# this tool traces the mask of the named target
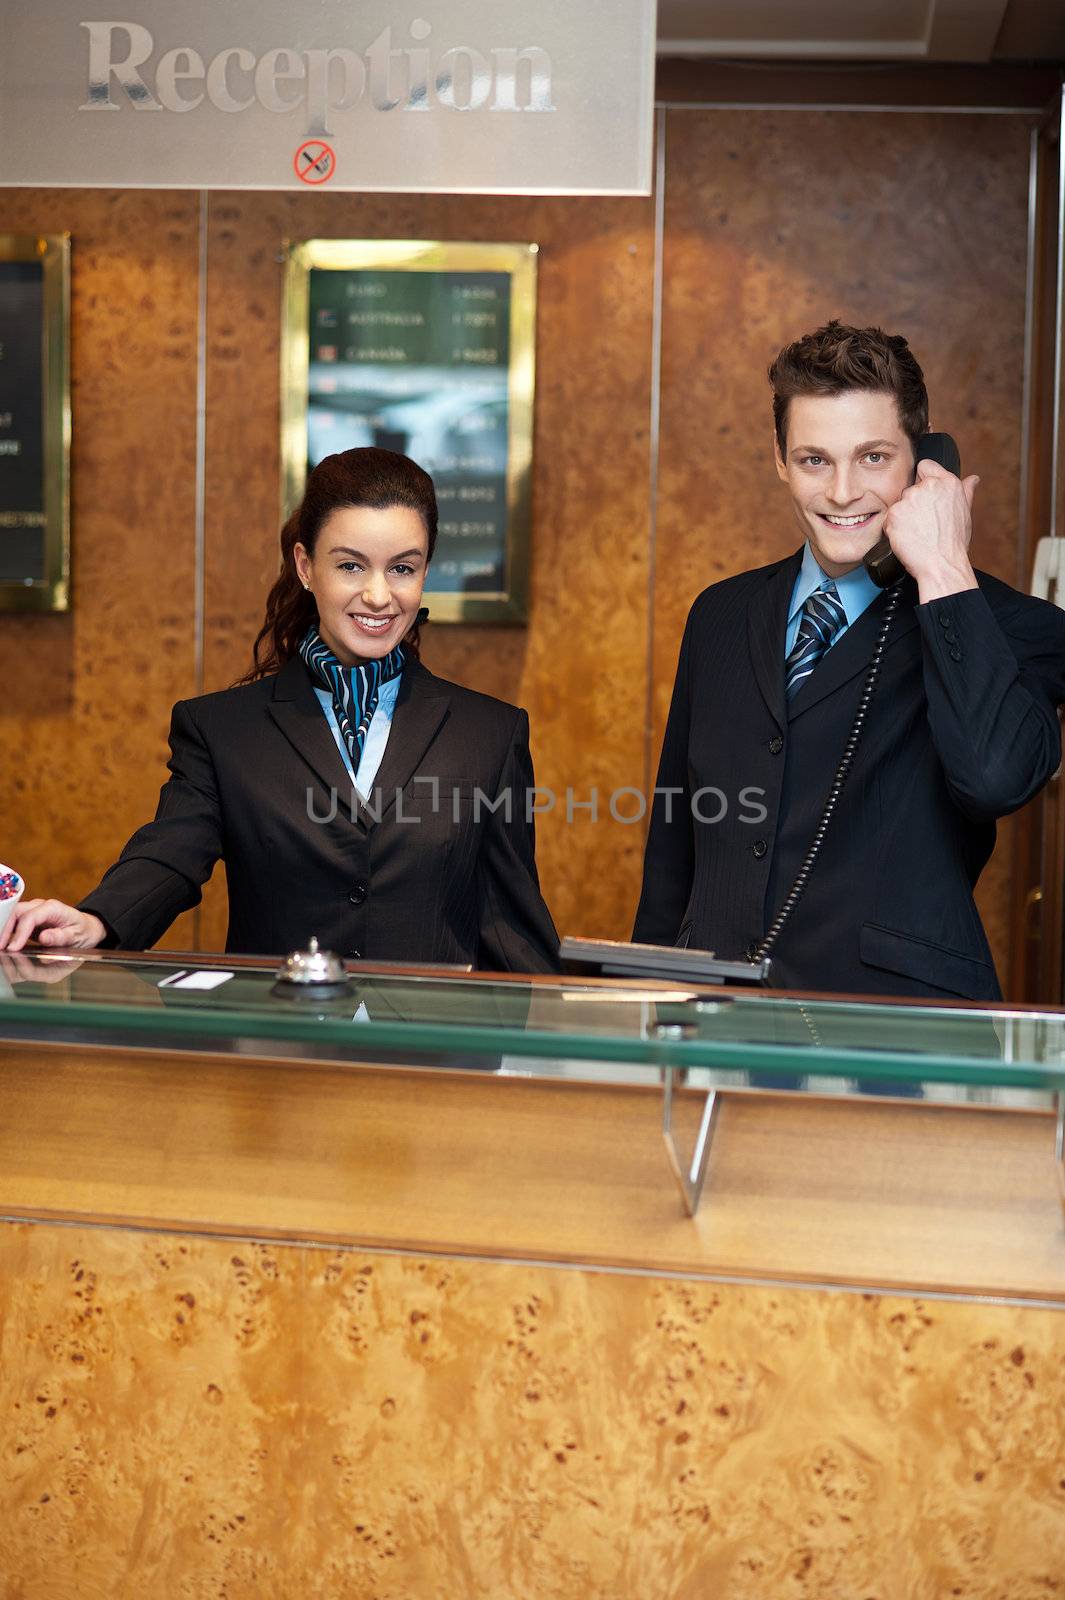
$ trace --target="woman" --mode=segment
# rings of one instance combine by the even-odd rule
[[[132,950],[152,946],[179,913],[195,905],[217,859],[224,859],[229,893],[228,951],[282,955],[312,937],[352,959],[470,963],[482,969],[541,971],[557,967],[558,938],[539,890],[526,798],[533,785],[526,712],[433,676],[418,659],[419,606],[437,535],[437,504],[431,478],[406,456],[367,447],[328,457],[310,473],[302,506],[282,530],[282,572],[271,591],[250,674],[235,687],[174,706],[169,771],[154,821],[138,830],[97,888],[75,908],[50,899],[24,902],[0,943],[17,951],[35,934],[42,945],[85,949],[108,944]]]

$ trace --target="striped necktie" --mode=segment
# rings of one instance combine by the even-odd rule
[[[805,600],[795,641],[785,663],[786,693],[789,702],[813,670],[819,660],[847,623],[846,613],[833,582],[825,588],[814,592]]]

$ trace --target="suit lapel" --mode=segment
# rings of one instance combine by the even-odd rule
[[[448,688],[415,660],[404,671],[383,758],[373,786],[369,809],[357,805],[355,823],[365,830],[394,809],[397,794],[411,779],[446,715],[449,702]],[[269,712],[277,726],[327,789],[348,795],[352,784],[304,663],[295,656],[278,673]]]
[[[788,719],[793,720],[868,668],[888,600],[888,590],[877,596],[839,641],[821,658],[788,706]],[[907,579],[886,642],[885,651],[918,626],[915,608],[916,587]]]
[[[447,685],[437,679],[417,661],[412,661],[404,672],[382,761],[373,785],[373,793],[370,798],[372,814],[364,819],[369,822],[385,816],[394,808],[398,792],[404,788],[416,772],[447,714],[450,696]]]
[[[748,609],[748,642],[755,676],[766,705],[782,731],[787,720],[784,671],[785,643],[788,608],[802,557],[801,549],[770,572],[763,587],[752,596]]]
[[[269,714],[293,747],[317,776],[327,791],[334,790],[344,795],[351,789],[351,782],[302,658],[295,656],[282,667],[275,680],[273,697],[268,706]]]

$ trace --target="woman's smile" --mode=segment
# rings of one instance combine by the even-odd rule
[[[397,619],[398,614],[394,613],[383,617],[377,617],[367,614],[354,613],[348,612],[349,616],[356,626],[368,633],[375,634],[385,632]]]

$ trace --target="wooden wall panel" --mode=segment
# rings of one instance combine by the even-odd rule
[[[530,623],[527,628],[429,626],[424,656],[432,671],[528,707],[537,780],[560,796],[558,808],[538,824],[538,859],[546,896],[561,929],[624,938],[631,925],[642,853],[642,830],[611,821],[606,804],[613,789],[643,782],[649,542],[649,414],[653,264],[652,210],[650,201],[256,194],[211,196],[208,262],[207,687],[221,687],[245,670],[276,563],[279,516],[278,399],[282,245],[286,239],[362,237],[531,241],[540,244],[536,418]],[[214,891],[202,916],[205,945],[224,940],[222,897]],[[566,788],[580,801],[601,790],[603,819],[594,823],[585,810],[566,821]]]
[[[76,900],[92,888],[133,830],[153,814],[164,771],[171,704],[194,691],[194,517],[198,234],[196,196],[178,193],[0,189],[0,232],[70,232],[72,236],[71,374],[72,378],[72,607],[65,615],[0,616],[0,733],[5,754],[0,763],[0,858],[19,867],[32,894]],[[176,924],[166,942],[179,947],[192,942],[191,917]]]
[[[560,796],[557,811],[539,821],[539,858],[546,893],[561,930],[626,937],[638,895],[643,828],[611,821],[606,803],[615,787],[642,785],[655,764],[684,615],[693,596],[714,579],[787,552],[796,535],[772,468],[766,364],[781,342],[831,313],[906,328],[927,368],[936,422],[957,433],[966,464],[981,469],[977,548],[983,565],[1015,582],[1028,126],[1017,116],[672,110],[667,117],[662,405],[656,540],[649,503],[653,266],[651,201],[212,193],[208,206],[206,688],[221,687],[243,671],[274,567],[278,520],[278,329],[282,241],[316,235],[537,240],[541,246],[532,610],[528,629],[429,627],[425,656],[432,669],[529,707],[538,780]],[[0,770],[0,813],[31,888],[73,898],[88,888],[130,831],[150,814],[163,772],[168,711],[174,699],[193,692],[197,197],[187,194],[0,190],[0,229],[70,229],[74,235],[74,610],[68,617],[0,620],[1,728],[20,759]],[[1005,975],[1010,845],[1005,832],[980,894],[1001,970]],[[225,936],[225,885],[218,873],[196,927],[184,918],[166,942],[218,948]],[[566,788],[582,801],[599,789],[601,816],[566,819]]]
[[[768,1597],[1000,1600],[1058,1593],[1065,1564],[1065,1469],[1060,1422],[1065,1393],[1060,1311],[737,1285],[123,1232],[6,1224],[0,1230],[0,1562],[7,1594],[28,1600],[104,1595],[169,1600],[177,1594],[263,1600],[346,1595],[404,1600],[465,1596],[496,1600],[763,1600]]]
[[[932,404],[932,425],[956,435],[965,469],[982,474],[976,502],[974,556],[980,566],[1014,584],[1018,575],[1018,509],[1024,340],[1028,127],[1020,116],[676,110],[667,115],[661,445],[657,522],[653,673],[655,751],[660,745],[684,620],[692,598],[710,582],[787,555],[801,542],[790,505],[773,469],[771,399],[765,369],[782,344],[833,317],[906,333],[924,369]],[[1007,975],[1010,851],[1006,829],[980,889],[981,906],[1003,978]]]

